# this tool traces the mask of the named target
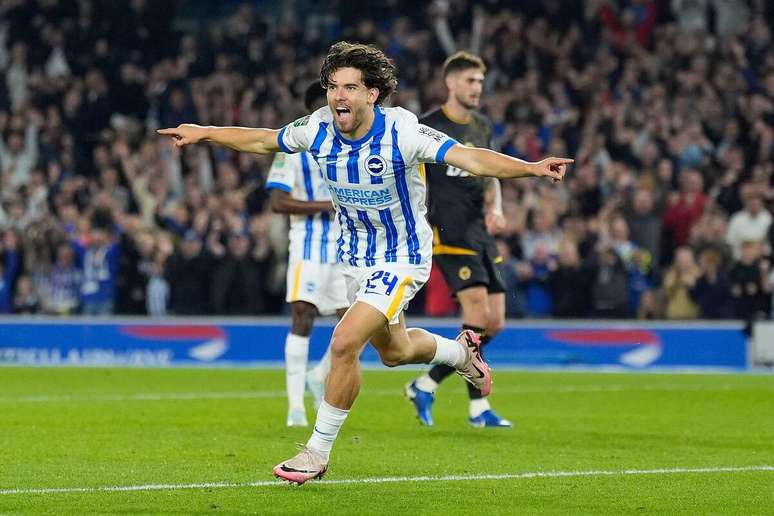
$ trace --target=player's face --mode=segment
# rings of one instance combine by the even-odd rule
[[[470,68],[452,73],[446,78],[446,82],[450,95],[454,97],[461,105],[467,109],[475,109],[479,107],[483,88],[484,74],[481,69],[475,68]]]
[[[375,88],[368,89],[362,81],[362,72],[356,68],[347,67],[338,69],[332,73],[328,79],[327,102],[333,114],[335,124],[341,133],[354,137],[362,136],[370,127],[370,122],[373,118],[373,107],[378,96],[379,90]]]

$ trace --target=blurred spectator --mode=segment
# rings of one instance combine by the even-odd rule
[[[34,288],[32,280],[29,276],[24,275],[17,278],[16,291],[13,301],[12,313],[17,314],[37,314],[40,310],[40,300]]]
[[[586,316],[589,305],[589,275],[583,269],[576,243],[566,239],[559,244],[558,265],[550,274],[549,281],[552,298],[552,316],[564,318],[580,318]]]
[[[732,248],[735,260],[740,258],[742,243],[746,241],[764,241],[772,224],[772,215],[764,206],[761,192],[756,185],[749,183],[742,186],[740,193],[744,209],[732,215],[729,221],[726,238],[727,242]]]
[[[704,250],[712,250],[718,253],[721,260],[720,267],[727,270],[731,267],[733,260],[733,253],[731,247],[726,241],[728,222],[726,215],[719,211],[715,210],[711,211],[707,210],[702,218],[694,227],[691,237],[691,243],[696,255],[700,255]]]
[[[502,278],[506,287],[505,298],[505,305],[506,317],[524,317],[525,313],[525,301],[523,293],[518,286],[519,282],[518,273],[519,262],[512,255],[509,247],[505,241],[497,238],[497,245],[500,255],[503,259],[502,266]]]
[[[699,219],[703,213],[707,198],[703,192],[703,182],[701,174],[696,169],[686,169],[680,173],[680,192],[672,195],[669,200],[663,219],[664,228],[668,231],[670,236],[667,242],[674,249],[684,245],[688,242],[692,227]]]
[[[62,243],[57,247],[55,261],[48,276],[45,289],[46,293],[43,305],[44,311],[49,314],[58,315],[71,315],[79,313],[81,284],[83,276],[82,272],[76,265],[74,249],[68,243]]]
[[[244,315],[261,313],[263,307],[264,276],[259,263],[250,253],[251,242],[249,236],[246,232],[234,232],[228,238],[228,253],[218,264],[213,272],[211,289],[215,314],[237,314]]]
[[[741,245],[740,257],[734,264],[730,272],[731,292],[733,298],[735,315],[738,319],[751,320],[768,316],[769,310],[770,294],[769,277],[771,270],[770,259],[761,257],[762,244],[758,241],[744,241]]]
[[[72,240],[77,262],[83,274],[81,285],[81,303],[82,313],[89,315],[109,315],[113,313],[115,305],[116,282],[119,254],[119,247],[109,229],[104,226],[97,226],[82,240]]]
[[[7,128],[0,124],[0,132],[9,131],[8,138],[0,137],[0,163],[2,167],[2,191],[13,191],[28,183],[30,179],[30,174],[38,158],[38,134],[42,119],[41,114],[35,111],[30,111],[26,122],[22,122],[24,129],[12,127],[17,120],[21,122],[20,115],[9,121],[7,115],[0,119],[12,126]]]
[[[549,283],[549,275],[556,267],[556,260],[549,252],[545,242],[536,242],[533,249],[532,257],[520,265],[517,272],[520,282],[519,287],[524,290],[526,299],[526,313],[532,317],[546,317],[552,313],[552,301]]]
[[[150,278],[148,282],[146,298],[147,306],[147,315],[160,317],[168,314],[168,306],[170,295],[170,285],[164,275],[165,271],[165,257],[163,253],[157,253],[151,264]]]
[[[667,271],[664,278],[665,310],[666,319],[695,319],[698,315],[698,309],[690,294],[695,285],[699,275],[699,270],[695,262],[693,251],[689,247],[683,246],[677,249],[675,253],[675,262]]]
[[[561,230],[557,225],[556,216],[554,210],[551,206],[543,205],[532,211],[532,221],[530,230],[527,231],[522,240],[522,244],[525,258],[531,260],[535,253],[538,246],[542,246],[542,252],[550,254],[555,254],[562,237]]]
[[[649,253],[654,268],[660,264],[660,257],[662,222],[655,207],[652,190],[645,188],[638,188],[635,193],[631,206],[625,210],[625,218],[630,232],[631,242]]]
[[[20,265],[18,238],[16,234],[13,230],[6,230],[3,234],[0,249],[2,253],[2,263],[0,263],[0,313],[6,314],[11,312],[13,297],[13,286],[16,280]]]
[[[591,291],[591,313],[594,317],[605,318],[622,318],[627,316],[628,310],[628,275],[618,255],[612,248],[603,245],[592,260],[590,269]]]
[[[733,305],[731,301],[731,284],[727,273],[724,269],[721,253],[714,249],[708,248],[699,253],[699,264],[700,274],[690,292],[691,298],[698,307],[700,318],[709,319],[718,319],[731,318],[735,315]]]
[[[141,315],[146,313],[147,299],[147,285],[151,274],[153,258],[157,248],[157,236],[149,230],[141,229],[135,229],[132,233],[124,232],[121,237],[121,255],[118,261],[116,277],[116,313],[134,315]]]
[[[174,315],[204,315],[211,312],[210,277],[216,262],[215,258],[203,247],[201,236],[193,230],[188,230],[185,235],[178,251],[169,258],[167,265],[167,277],[171,288],[170,293],[169,309]]]

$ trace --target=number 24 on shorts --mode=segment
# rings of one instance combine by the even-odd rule
[[[365,293],[370,294],[375,293],[390,296],[392,292],[398,283],[398,278],[396,275],[386,271],[379,270],[374,272],[366,281],[366,288]]]

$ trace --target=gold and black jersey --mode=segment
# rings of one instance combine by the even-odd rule
[[[450,165],[433,164],[427,163],[424,168],[429,194],[429,221],[434,229],[436,254],[448,247],[480,251],[483,245],[491,239],[486,231],[483,218],[484,192],[488,178],[480,177]],[[474,112],[469,122],[461,123],[450,118],[443,109],[439,108],[423,116],[419,122],[443,132],[460,143],[470,146],[490,148],[493,134],[492,124],[484,115]]]

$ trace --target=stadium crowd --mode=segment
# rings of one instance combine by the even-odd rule
[[[184,123],[278,127],[302,114],[301,92],[316,76],[329,43],[342,39],[374,43],[385,49],[399,66],[400,85],[391,102],[419,114],[445,99],[440,65],[449,51],[465,47],[479,53],[488,65],[482,109],[494,123],[496,148],[529,161],[547,155],[572,156],[577,160],[563,185],[527,179],[503,183],[503,204],[508,226],[498,239],[506,270],[508,315],[513,317],[762,318],[771,315],[774,188],[774,4],[766,0],[589,0],[582,2],[435,1],[422,8],[405,0],[379,2],[261,2],[1,0],[0,5],[0,222],[0,313],[97,314],[257,314],[283,311],[287,221],[269,212],[264,183],[272,159],[205,145],[176,148],[153,130]],[[410,311],[442,316],[455,309],[442,285],[431,282]]]

